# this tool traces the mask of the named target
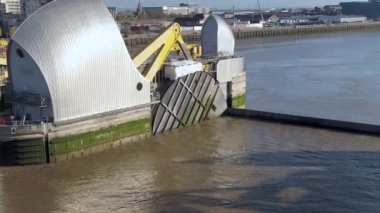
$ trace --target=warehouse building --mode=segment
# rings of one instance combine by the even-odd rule
[[[367,17],[361,16],[347,16],[341,15],[333,16],[323,15],[318,17],[319,21],[325,23],[354,23],[365,22],[367,21]]]
[[[376,20],[380,18],[380,1],[376,0],[371,0],[368,2],[343,2],[339,4],[342,6],[342,11],[343,15],[353,15],[364,16],[370,19]]]

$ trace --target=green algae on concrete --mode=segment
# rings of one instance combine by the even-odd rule
[[[50,155],[54,157],[59,155],[68,154],[79,150],[83,150],[99,145],[112,142],[133,136],[144,134],[149,134],[151,130],[151,118],[146,118],[139,120],[133,121],[115,126],[112,126],[95,131],[77,135],[65,137],[51,139],[49,144],[50,150]]]
[[[236,96],[232,98],[232,108],[244,108],[246,104],[246,95],[244,92],[244,94]]]

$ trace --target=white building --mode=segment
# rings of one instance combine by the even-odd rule
[[[361,16],[343,16],[339,15],[337,16],[319,16],[319,21],[326,23],[350,23],[361,22],[365,22],[367,21],[367,17]]]
[[[6,4],[5,5],[5,9],[6,13],[16,14],[20,14],[20,0],[1,0],[0,3]]]
[[[361,16],[342,16],[340,19],[341,23],[350,23],[361,22],[365,22],[367,21],[367,17]]]
[[[199,14],[209,14],[210,12],[210,8],[206,7],[201,7],[197,5],[189,4],[183,4],[183,3],[179,5],[181,6],[171,6],[151,7],[143,7],[143,9],[142,10],[146,12],[158,12],[163,13],[169,15],[173,14],[176,15],[180,15]]]

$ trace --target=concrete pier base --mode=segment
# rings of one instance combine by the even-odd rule
[[[27,127],[21,126],[16,126],[17,130],[16,134],[10,134],[7,128],[3,127],[0,132],[0,165],[22,165],[52,163],[79,157],[107,149],[118,147],[122,144],[143,139],[151,135],[151,111],[150,105],[141,108],[131,109],[127,110],[80,120],[70,123],[63,123],[58,125],[44,124],[47,128],[44,131],[41,125]]]

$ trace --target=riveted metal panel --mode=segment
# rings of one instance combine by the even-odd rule
[[[36,65],[37,71],[41,73],[45,80],[51,97],[55,121],[64,121],[145,104],[150,102],[150,90],[149,83],[135,68],[117,26],[102,0],[56,0],[42,7],[27,19],[19,28],[11,39],[16,45],[11,44],[10,49],[19,46],[27,53],[24,57],[30,57]],[[11,77],[21,76],[12,74],[19,72],[26,72],[15,65],[24,63],[24,59],[15,54],[10,56],[9,63]],[[12,88],[16,91],[23,91],[22,82],[26,79],[20,78],[11,78],[20,86]],[[137,86],[138,82],[143,86],[139,92]],[[39,85],[42,82],[34,82]]]

